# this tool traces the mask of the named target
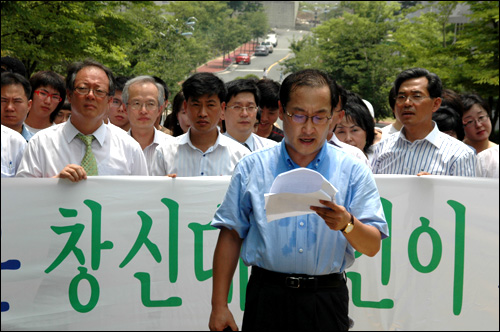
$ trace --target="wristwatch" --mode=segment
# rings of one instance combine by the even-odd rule
[[[342,231],[343,233],[347,234],[351,232],[353,230],[354,226],[354,221],[353,217],[354,218],[352,214],[351,213],[351,218],[349,222],[346,226]]]

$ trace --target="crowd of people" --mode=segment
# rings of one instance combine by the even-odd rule
[[[2,59],[1,115],[2,133],[2,177],[62,178],[77,182],[96,175],[140,175],[182,177],[232,175],[227,193],[212,222],[220,231],[214,255],[212,310],[209,325],[211,330],[238,329],[227,306],[228,292],[239,257],[252,269],[248,287],[243,324],[244,329],[276,328],[345,330],[349,328],[347,288],[344,271],[354,263],[354,250],[372,257],[380,250],[381,240],[390,235],[373,174],[432,175],[498,177],[498,145],[488,140],[492,129],[489,106],[477,95],[457,93],[444,89],[439,76],[422,68],[406,69],[398,75],[389,94],[389,101],[396,122],[380,130],[375,127],[373,107],[357,93],[345,89],[326,73],[311,68],[288,75],[281,84],[267,78],[259,80],[240,79],[225,83],[213,73],[195,73],[182,83],[182,89],[174,98],[172,111],[161,125],[161,116],[168,104],[169,90],[161,79],[153,76],[115,77],[106,66],[89,59],[71,64],[65,78],[51,71],[36,72],[28,81],[12,58]],[[334,202],[319,201],[310,214],[294,217],[294,222],[266,222],[264,197],[279,174],[302,167],[313,169],[321,174],[339,190]],[[282,129],[276,123],[278,116],[282,121]],[[290,237],[296,242],[290,247]]]
[[[18,58],[2,57],[2,103],[1,124],[21,134],[28,143],[36,133],[68,121],[79,131],[78,121],[89,108],[96,107],[103,112],[95,112],[93,121],[104,124],[113,131],[118,127],[139,143],[146,160],[148,175],[190,176],[232,174],[233,167],[245,153],[235,151],[242,148],[232,143],[239,142],[250,152],[277,144],[283,139],[284,134],[276,122],[280,115],[279,100],[280,83],[266,78],[260,80],[240,79],[225,84],[214,75],[199,73],[190,78],[173,99],[172,110],[161,125],[160,121],[169,101],[169,91],[164,81],[155,76],[144,76],[140,79],[122,76],[115,77],[108,69],[96,62],[82,63],[84,68],[99,68],[106,73],[108,81],[99,81],[97,85],[106,94],[101,97],[88,87],[92,85],[85,80],[75,88],[76,74],[69,71],[66,78],[52,71],[38,71],[26,80],[26,70]],[[488,140],[492,131],[490,106],[477,94],[459,94],[443,87],[440,78],[424,69],[415,68],[405,71],[408,78],[403,76],[390,91],[388,100],[396,121],[381,129],[376,127],[372,105],[358,94],[339,86],[341,109],[332,116],[327,141],[364,161],[374,174],[447,175],[498,177],[498,145]],[[38,166],[26,164],[30,156],[28,147],[24,164],[20,162],[26,145],[21,145],[22,153],[9,146],[7,138],[16,135],[4,135],[2,142],[2,177],[24,176],[43,177],[68,175],[61,169],[46,169],[55,167],[51,155],[56,153],[48,149],[45,164]],[[105,153],[102,160],[97,157],[98,175],[132,175],[130,167],[120,170],[112,159],[113,153]],[[76,145],[70,159],[62,159],[62,163],[80,166],[79,155],[83,153],[83,142],[73,143],[69,138],[67,144]],[[128,104],[130,85],[150,85],[151,95],[141,90]],[[72,166],[80,176],[69,177],[72,181],[84,178],[82,169]],[[96,137],[96,149],[103,149],[104,139]],[[215,97],[210,104],[199,98],[204,95]],[[85,99],[81,109],[70,100]],[[138,101],[154,99],[156,102],[139,106]],[[34,174],[26,170],[40,167]],[[31,151],[35,146],[41,137],[33,141]],[[185,89],[190,95],[185,99]],[[288,114],[283,109],[281,117]],[[37,150],[36,157],[43,152]]]

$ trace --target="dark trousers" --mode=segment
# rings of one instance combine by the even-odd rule
[[[252,271],[247,288],[245,310],[243,319],[242,330],[260,330],[274,330],[329,331],[342,330],[347,331],[349,326],[348,307],[349,296],[345,280],[336,287],[292,288],[280,283],[272,282],[266,279],[265,275],[257,274]]]

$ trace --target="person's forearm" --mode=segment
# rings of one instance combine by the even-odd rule
[[[242,240],[235,231],[222,228],[220,232],[213,259],[213,283],[212,306],[226,306],[227,302],[230,285],[237,265],[241,248]]]
[[[381,235],[378,229],[372,226],[364,224],[358,220],[354,216],[354,227],[352,231],[348,234],[343,233],[346,238],[356,251],[371,257],[376,255],[376,253],[380,250],[381,240]]]

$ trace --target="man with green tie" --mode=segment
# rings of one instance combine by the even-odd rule
[[[18,177],[43,177],[66,178],[73,182],[77,182],[86,178],[91,175],[148,175],[146,161],[139,144],[131,137],[126,132],[105,124],[103,120],[107,113],[114,94],[115,87],[113,74],[108,68],[93,60],[87,60],[70,65],[66,80],[67,97],[71,104],[72,112],[70,120],[60,125],[51,127],[39,132],[32,139],[32,144],[28,145],[16,175]]]

